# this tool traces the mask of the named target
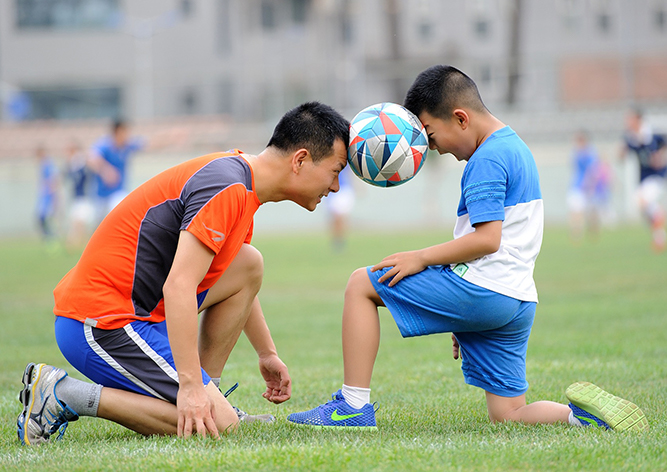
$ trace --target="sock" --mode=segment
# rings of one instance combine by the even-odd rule
[[[342,394],[346,402],[352,407],[356,409],[361,409],[365,404],[370,403],[370,395],[371,389],[369,388],[354,387],[343,384],[342,389]]]
[[[572,426],[584,426],[579,419],[574,416],[572,411],[570,411],[568,419],[569,424]]]
[[[211,383],[212,381],[214,385],[219,388],[220,383],[221,379],[220,377],[216,378],[211,378]]]
[[[89,416],[93,417],[97,416],[97,412],[101,395],[102,385],[86,382],[67,376],[58,383],[56,387],[56,397],[66,404],[80,416]]]

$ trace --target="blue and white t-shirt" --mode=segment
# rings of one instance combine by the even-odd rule
[[[537,302],[538,298],[533,276],[534,266],[542,244],[544,213],[537,168],[532,154],[527,146],[510,127],[504,127],[488,137],[470,158],[464,170],[461,182],[461,194],[454,231],[454,239],[459,238],[474,231],[474,224],[492,221],[503,221],[501,243],[498,251],[466,263],[452,265],[453,271],[466,280],[476,285],[519,300]]]

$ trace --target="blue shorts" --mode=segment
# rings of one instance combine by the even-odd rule
[[[175,404],[179,386],[178,377],[167,334],[166,321],[156,323],[137,321],[128,324],[122,328],[110,330],[99,329],[70,318],[57,316],[55,323],[56,341],[63,355],[72,366],[91,380],[104,386],[152,396]],[[210,377],[202,368],[202,379],[204,386],[209,383]],[[199,307],[204,302],[206,291],[198,295]]]
[[[479,387],[493,394],[506,397],[520,396],[528,390],[525,372],[525,363],[528,341],[536,309],[536,303],[522,301],[482,288],[464,280],[454,273],[449,266],[429,266],[423,271],[405,278],[392,287],[388,287],[388,280],[381,284],[377,281],[389,268],[373,272],[367,267],[368,275],[377,293],[391,313],[403,337],[418,336],[452,331],[461,347],[463,375],[466,383]]]

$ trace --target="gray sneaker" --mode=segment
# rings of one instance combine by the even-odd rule
[[[267,423],[271,423],[275,421],[275,417],[273,415],[269,414],[251,415],[236,407],[232,405],[232,407],[236,413],[240,422],[250,423],[257,422]],[[238,382],[223,394],[227,398],[232,392],[238,388]]]
[[[17,420],[18,436],[22,443],[28,445],[35,445],[48,442],[52,434],[59,432],[58,439],[62,437],[69,422],[78,420],[78,414],[57,398],[55,391],[57,384],[68,375],[64,370],[48,365],[31,363],[26,366],[22,380],[24,387],[19,394],[19,400],[23,405],[23,410]]]

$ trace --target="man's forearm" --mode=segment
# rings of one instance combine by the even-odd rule
[[[260,358],[277,354],[277,351],[264,317],[259,300],[256,296],[252,304],[251,311],[244,329],[245,334]]]

